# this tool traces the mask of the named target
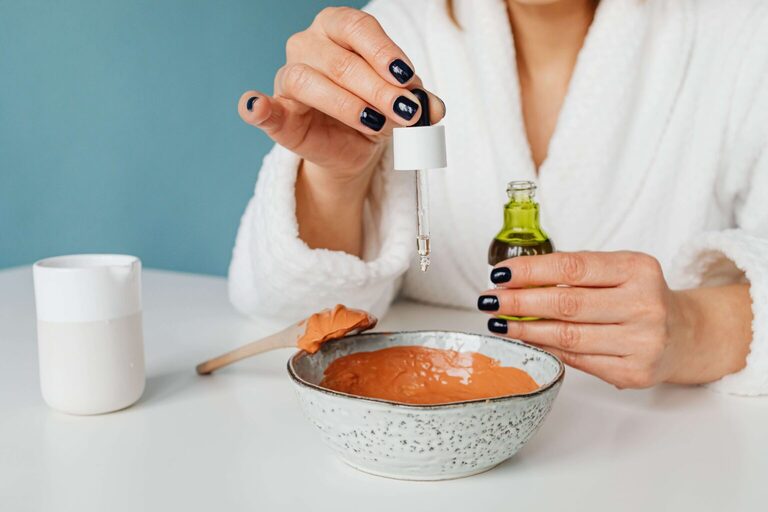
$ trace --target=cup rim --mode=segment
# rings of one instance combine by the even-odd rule
[[[36,269],[41,269],[57,271],[65,271],[90,270],[100,268],[127,267],[135,264],[141,260],[136,256],[124,254],[96,253],[87,253],[83,254],[76,254],[62,255],[45,258],[37,261],[32,265]]]
[[[298,351],[290,357],[287,363],[288,374],[295,384],[326,394],[366,402],[373,402],[390,406],[416,410],[428,410],[456,408],[478,403],[493,403],[531,397],[544,393],[551,389],[563,381],[565,373],[565,367],[562,361],[556,356],[541,349],[526,344],[518,340],[489,335],[461,331],[439,330],[407,330],[403,331],[396,331],[366,332],[344,337],[339,339],[354,338],[375,335],[385,335],[424,333],[447,333],[469,335],[492,338],[501,342],[511,343],[542,354],[554,360],[558,367],[558,374],[548,382],[532,392],[494,397],[436,404],[413,404],[377,398],[367,397],[333,390],[308,382],[297,374],[293,366],[295,360],[301,357],[308,357],[308,353],[302,350]]]

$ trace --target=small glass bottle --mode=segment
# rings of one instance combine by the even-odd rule
[[[491,242],[488,253],[488,262],[492,267],[505,260],[520,256],[548,254],[555,251],[554,246],[548,236],[541,227],[539,221],[539,205],[533,200],[536,187],[535,183],[530,181],[511,181],[506,188],[510,201],[505,205],[504,214],[504,224],[501,230]],[[536,317],[513,317],[500,315],[500,318],[511,320],[536,320]]]

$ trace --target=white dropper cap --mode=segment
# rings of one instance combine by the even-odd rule
[[[444,126],[413,126],[393,129],[394,170],[422,170],[443,168],[447,167],[445,132]]]

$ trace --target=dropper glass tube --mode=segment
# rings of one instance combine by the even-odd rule
[[[424,272],[429,268],[430,262],[430,240],[429,217],[429,192],[427,170],[415,170],[415,177],[416,200],[417,222],[417,247],[420,263],[420,269]]]

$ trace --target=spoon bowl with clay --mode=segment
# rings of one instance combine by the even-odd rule
[[[196,368],[197,373],[201,375],[208,375],[217,370],[241,360],[258,354],[277,349],[296,347],[308,353],[315,353],[324,343],[347,336],[359,333],[373,328],[377,323],[376,317],[365,311],[348,308],[344,305],[338,304],[333,308],[320,311],[303,320],[267,337],[255,341],[199,364]]]

